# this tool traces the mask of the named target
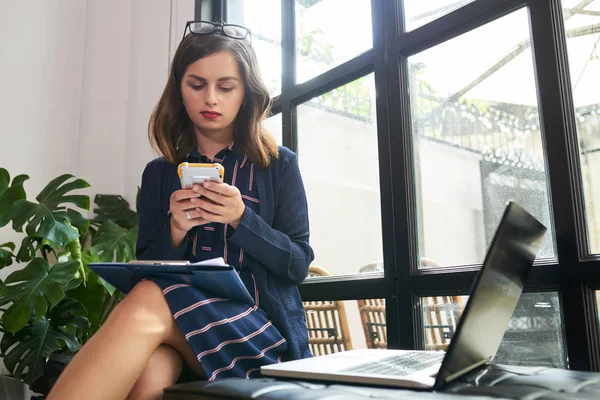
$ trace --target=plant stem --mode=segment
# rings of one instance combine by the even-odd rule
[[[66,247],[71,253],[72,259],[78,261],[79,265],[78,269],[79,269],[80,274],[84,284],[85,285],[87,281],[87,277],[85,271],[82,260],[82,251],[81,244],[78,238],[67,244]]]

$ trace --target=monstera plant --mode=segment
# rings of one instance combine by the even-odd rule
[[[12,223],[12,229],[25,235],[19,246],[11,242],[0,244],[0,269],[13,265],[16,270],[8,275],[4,282],[0,281],[0,331],[3,335],[0,345],[0,356],[10,374],[27,384],[36,392],[47,393],[55,378],[46,376],[53,361],[60,360],[62,367],[99,328],[122,297],[120,293],[86,267],[91,261],[129,261],[135,257],[138,217],[123,197],[112,195],[96,195],[95,217],[89,220],[81,212],[90,208],[89,196],[75,192],[90,186],[87,182],[67,174],[54,178],[38,195],[33,202],[28,200],[23,184],[30,177],[18,174],[11,182],[8,170],[0,168],[0,229]]]

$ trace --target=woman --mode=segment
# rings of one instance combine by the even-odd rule
[[[116,308],[104,325],[77,354],[59,378],[47,399],[160,399],[164,388],[176,382],[185,368],[196,377],[212,380],[233,376],[260,377],[260,365],[310,356],[304,312],[297,287],[303,280],[314,257],[310,244],[306,197],[295,155],[286,148],[278,147],[272,137],[262,129],[262,120],[269,111],[270,97],[261,77],[247,28],[230,25],[193,22],[188,24],[191,33],[184,37],[175,55],[167,85],[150,119],[149,135],[152,145],[163,156],[148,163],[143,174],[139,209],[140,223],[137,250],[138,259],[184,259],[195,261],[221,257],[234,266],[257,305],[253,307],[226,299],[219,299],[196,288],[161,279],[140,282]],[[220,162],[225,168],[225,183],[209,182],[182,190],[176,170],[179,163],[186,160],[190,162]]]

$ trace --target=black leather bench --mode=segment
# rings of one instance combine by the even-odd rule
[[[433,392],[317,382],[285,380],[278,380],[269,378],[249,380],[234,378],[213,382],[195,382],[175,385],[165,389],[163,400],[236,399],[276,400],[281,399],[301,400],[308,399],[338,400],[373,399],[400,399],[479,400],[487,398],[542,400],[577,399],[600,399],[600,373],[585,372],[551,368],[519,367],[500,365],[490,365],[471,373],[450,384],[441,392]]]

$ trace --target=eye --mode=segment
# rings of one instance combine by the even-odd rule
[[[203,89],[204,87],[204,85],[190,85],[190,86],[192,89],[197,91]]]
[[[225,92],[229,92],[233,90],[233,88],[231,87],[221,87],[220,89]]]

